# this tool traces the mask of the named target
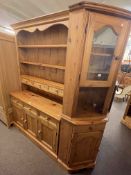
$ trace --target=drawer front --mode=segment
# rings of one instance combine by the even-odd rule
[[[92,124],[82,126],[84,125],[81,126],[80,125],[78,126],[74,126],[74,130],[73,128],[74,132],[76,132],[80,133],[81,131],[81,133],[95,131],[103,131],[105,127],[106,123],[99,123],[101,124],[95,124],[94,125]]]
[[[24,108],[23,107],[23,103],[20,101],[14,98],[12,98],[11,101],[13,106],[15,106],[20,109]]]
[[[24,108],[25,113],[26,113],[34,117],[36,116],[37,118],[38,114],[38,111],[32,107],[28,105],[24,105],[23,110]]]
[[[55,95],[58,95],[58,89],[57,89],[53,87],[49,87],[49,92]]]
[[[21,82],[25,84],[29,83],[28,82],[28,80],[24,78],[22,78]]]
[[[46,85],[41,85],[41,89],[47,92],[49,91],[49,86],[45,84]]]
[[[24,84],[26,84],[32,86],[34,85],[34,82],[24,78],[22,80],[23,85]]]
[[[54,152],[57,152],[58,139],[59,123],[56,121],[52,119],[52,118],[45,114],[44,114],[40,115],[40,116],[38,120],[38,136],[39,140]]]
[[[63,97],[63,90],[58,90],[58,96]]]

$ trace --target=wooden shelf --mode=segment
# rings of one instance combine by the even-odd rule
[[[60,97],[63,97],[64,85],[60,83],[58,83],[51,81],[40,78],[34,77],[35,76],[25,75],[21,75],[21,81],[22,83],[36,88],[40,90],[42,90],[46,92],[50,93],[54,95],[56,95]]]
[[[10,93],[12,94],[10,95],[18,99],[26,104],[27,104],[42,112],[43,112],[48,115],[53,117],[54,118],[58,120],[60,120],[62,111],[62,105],[46,98],[40,96],[36,94],[26,90],[27,91],[22,91]]]
[[[68,46],[65,44],[54,44],[50,45],[18,45],[19,48],[65,48]]]
[[[106,53],[96,53],[92,52],[91,54],[95,56],[102,56],[105,57],[103,56],[108,57],[112,56],[112,54]]]
[[[34,62],[24,61],[20,61],[20,63],[30,65],[38,66],[50,68],[58,69],[65,70],[65,66],[53,65],[40,63]]]
[[[109,74],[109,72],[100,71],[98,72],[94,71],[91,71],[87,73],[90,74]]]

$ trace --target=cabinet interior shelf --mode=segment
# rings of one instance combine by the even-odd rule
[[[14,92],[10,94],[17,99],[18,99],[26,104],[27,104],[42,112],[46,113],[48,115],[53,116],[51,117],[58,119],[56,120],[60,120],[62,111],[62,105],[56,102],[51,100],[44,97],[42,97],[32,92],[26,90],[24,91]]]
[[[91,54],[95,56],[101,56],[105,57],[103,56],[107,57],[107,58],[112,56],[112,54],[106,53],[99,53],[95,52],[97,53],[93,52]]]
[[[24,61],[20,61],[21,64],[24,64],[31,65],[44,67],[58,69],[65,70],[65,66],[53,65],[49,64],[45,64],[36,62]]]
[[[88,74],[109,74],[109,72],[105,71],[94,71],[96,70],[92,71],[94,70],[90,71],[89,70]]]
[[[21,75],[21,81],[22,83],[36,88],[43,91],[50,93],[54,95],[56,95],[60,97],[63,97],[64,85],[60,83],[55,82],[43,79],[44,78],[40,78],[28,75]]]
[[[65,44],[52,44],[48,45],[18,45],[18,48],[65,48],[68,46]]]

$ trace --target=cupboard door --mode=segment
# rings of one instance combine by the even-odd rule
[[[43,143],[49,148],[53,151],[55,152],[57,151],[58,133],[59,125],[50,118],[48,116],[44,115],[43,115],[39,117],[38,124],[38,137],[42,143]]]
[[[123,44],[125,40],[127,33],[126,33],[128,25],[128,21],[116,17],[116,18],[110,16],[102,15],[103,14],[90,13],[89,18],[89,23],[87,29],[87,33],[86,38],[84,55],[83,59],[83,63],[80,82],[80,87],[84,86],[103,87],[109,87],[112,85],[113,79],[117,72],[119,64],[120,63],[123,52],[122,53],[123,48]]]
[[[37,119],[38,115],[36,110],[31,108],[30,106],[24,106],[25,115],[24,122],[24,128],[31,134],[35,137],[36,137],[37,131]]]
[[[16,106],[18,105],[13,104],[13,108],[12,106],[13,110],[13,117],[14,121],[22,127],[23,127],[24,115],[23,108]]]
[[[68,162],[70,166],[74,166],[80,164],[94,162],[96,158],[98,150],[101,140],[102,136],[102,132],[98,131],[94,132],[82,133],[74,133],[72,137],[72,139],[69,156],[69,162]]]

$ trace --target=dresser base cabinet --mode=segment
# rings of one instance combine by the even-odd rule
[[[48,114],[45,113],[40,111],[31,104],[30,105],[26,103],[27,98],[25,101],[21,101],[21,100],[15,97],[12,97],[11,99],[13,112],[13,116],[12,117],[15,124],[16,125],[20,128],[22,128],[25,133],[28,133],[28,135],[35,139],[42,145],[42,144],[48,148],[48,149],[56,154],[57,154],[58,144],[59,125],[60,120],[57,120]],[[24,94],[28,98],[34,97],[39,99],[36,99],[39,100],[37,104],[42,103],[41,101],[41,97],[37,95],[35,96],[34,93],[29,94],[26,92],[23,93],[23,92],[19,94],[22,95]],[[51,105],[51,101],[49,99],[49,105]],[[42,107],[42,109],[44,105],[43,103]]]
[[[14,122],[13,121],[13,125],[16,127],[26,136],[35,144],[43,151],[47,153],[50,157],[56,160],[57,159],[57,155],[53,152],[45,145],[40,142],[39,139],[38,139],[33,136],[31,136],[33,135],[29,133],[31,132],[29,132],[19,125],[18,123]]]

